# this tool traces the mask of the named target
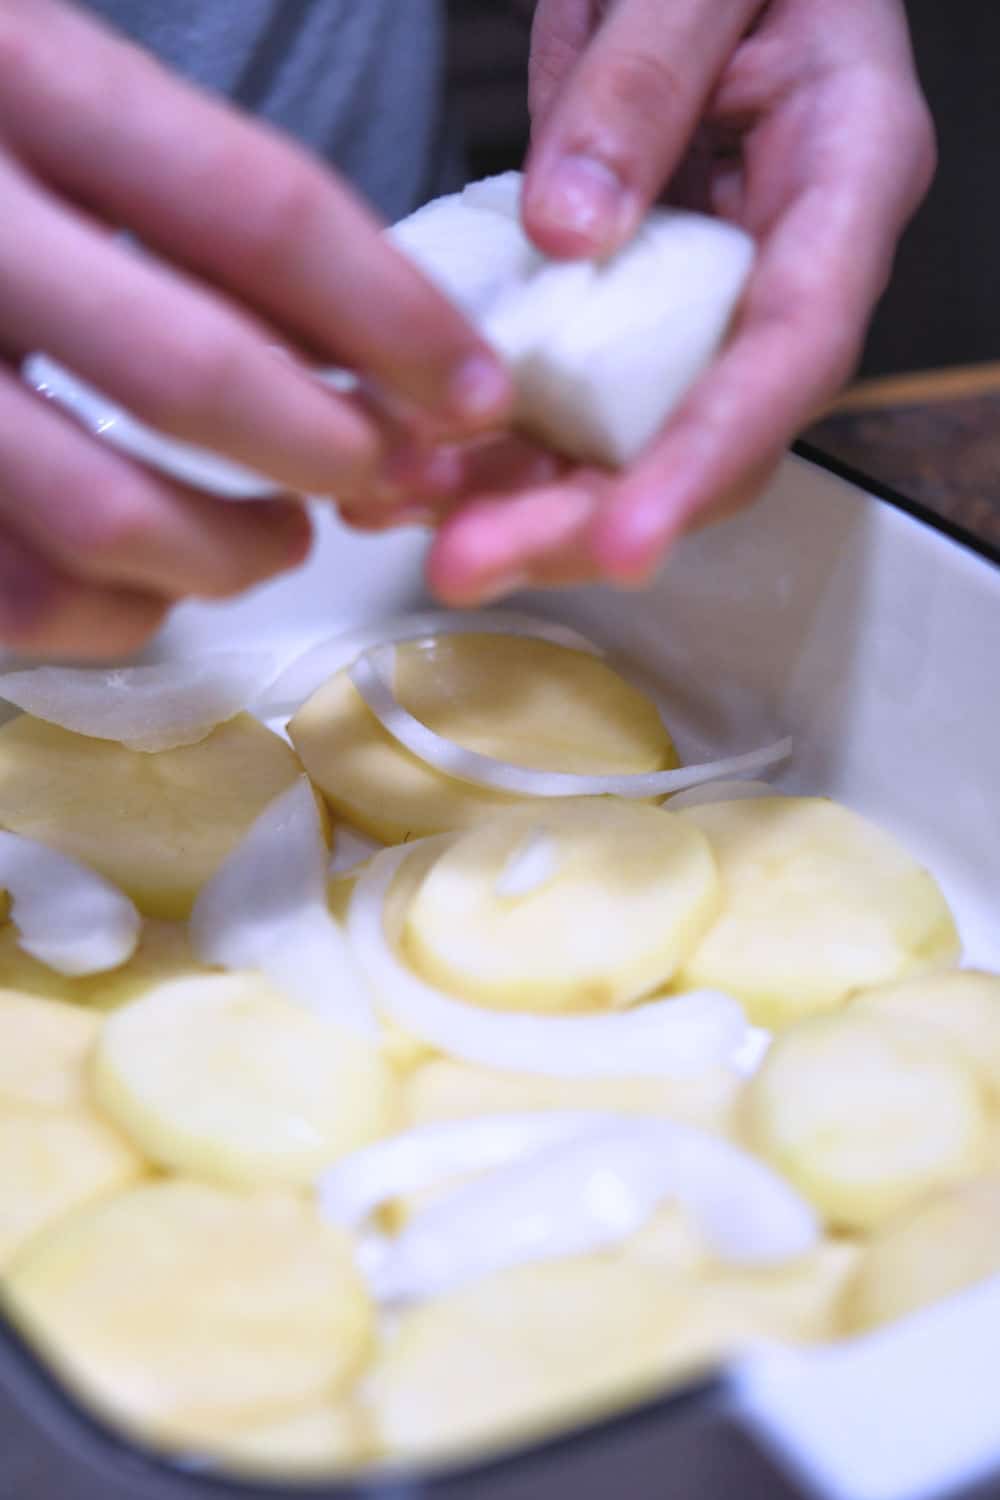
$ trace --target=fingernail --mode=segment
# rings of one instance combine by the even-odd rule
[[[588,240],[599,241],[613,236],[629,213],[630,197],[620,177],[604,163],[588,156],[574,155],[562,158],[542,187],[541,198],[545,219],[551,224],[570,231]]]
[[[474,354],[462,362],[452,377],[450,385],[450,396],[453,410],[457,416],[470,421],[486,421],[504,414],[511,400],[512,392],[510,377],[500,362],[486,354]]]

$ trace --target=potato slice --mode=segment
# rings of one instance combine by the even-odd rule
[[[0,1103],[63,1110],[88,1107],[90,1095],[86,1066],[100,1029],[100,1019],[79,1006],[9,990],[0,990]]]
[[[656,807],[610,798],[573,799],[538,802],[459,835],[426,872],[407,909],[401,947],[413,967],[431,982],[469,1001],[493,1008],[543,1012],[595,1010],[628,1003],[666,983],[719,910],[719,883],[707,841],[691,822]],[[543,875],[511,889],[506,882],[514,865],[532,848],[542,852]]]
[[[11,1267],[6,1287],[7,1308],[71,1383],[110,1415],[164,1442],[200,1440],[207,1428],[277,1422],[298,1409],[336,1399],[363,1366],[372,1337],[372,1311],[346,1235],[322,1223],[312,1204],[291,1194],[236,1194],[182,1179],[141,1186],[83,1214],[36,1241]]]
[[[1000,1176],[989,1176],[957,1187],[891,1223],[873,1240],[853,1286],[848,1309],[849,1326],[858,1330],[887,1323],[1000,1272]]]
[[[809,1014],[838,1008],[854,991],[948,965],[958,957],[959,945],[953,918],[934,879],[884,832],[844,807],[821,799],[784,797],[699,806],[677,814],[706,833],[718,862],[725,892],[723,911],[675,978],[680,988],[713,987],[741,998],[754,1022],[773,1029]]]
[[[942,1048],[936,1038],[880,1018],[854,1014],[811,1018],[778,1036],[745,1091],[743,1113],[748,1141],[816,1204],[833,1227],[864,1230],[876,1226],[931,1193],[975,1172],[984,1162],[989,1145],[989,1117],[979,1080],[954,1053]]]
[[[529,638],[468,634],[397,646],[393,687],[403,705],[435,731],[474,751],[530,767],[586,774],[636,773],[671,768],[678,764],[675,748],[654,704],[604,662],[586,653]],[[433,770],[396,743],[374,718],[344,671],[330,680],[299,710],[289,725],[289,734],[309,774],[337,813],[365,832],[388,843],[469,826],[489,818],[519,799],[461,782]]]
[[[39,1232],[89,1201],[123,1190],[144,1174],[144,1163],[138,1154],[113,1128],[91,1112],[80,1109],[61,1111],[16,1106],[4,1101],[0,1103],[0,1270]]]
[[[328,1403],[303,1410],[271,1422],[232,1432],[206,1431],[199,1441],[200,1448],[218,1458],[226,1469],[248,1475],[273,1476],[282,1480],[333,1473],[357,1466],[372,1456],[371,1421],[359,1404],[346,1400],[338,1404]]]
[[[209,971],[194,956],[185,924],[148,918],[144,921],[138,947],[130,960],[119,968],[97,974],[74,978],[56,973],[17,947],[14,926],[0,926],[0,984],[33,995],[62,1000],[97,1012],[110,1011],[135,998],[154,985],[173,978],[190,977]]]
[[[618,1261],[590,1258],[524,1266],[497,1274],[405,1313],[366,1383],[381,1443],[391,1454],[412,1455],[434,1453],[532,1433],[557,1421],[628,1400],[628,1396],[655,1385],[662,1364],[675,1295],[660,1271]]]
[[[135,752],[118,744],[77,735],[23,714],[0,727],[0,826],[39,840],[88,864],[124,889],[145,914],[170,919],[185,918],[199,889],[248,830],[263,808],[302,773],[290,746],[250,716],[241,713],[195,745],[156,753]]]
[[[94,1083],[100,1105],[152,1159],[163,1166],[232,1184],[307,1183],[339,1156],[378,1137],[395,1123],[396,1085],[390,1069],[372,1043],[289,1002],[255,974],[231,974],[176,981],[154,989],[107,1019],[95,1054]]]
[[[953,1046],[969,1066],[981,1074],[996,1103],[1000,1101],[1000,976],[974,971],[955,970],[864,992],[854,999],[851,1010],[859,1014],[880,1016],[891,1022],[930,1029],[942,1044]]]

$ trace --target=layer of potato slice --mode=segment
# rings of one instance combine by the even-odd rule
[[[208,971],[194,956],[185,924],[147,917],[143,924],[138,947],[128,962],[113,970],[76,978],[59,974],[20,949],[16,942],[16,929],[10,924],[0,926],[0,984],[33,995],[66,1001],[95,1012],[110,1011],[135,998],[154,985],[173,978],[191,977]]]
[[[176,981],[153,989],[107,1018],[95,1053],[93,1082],[100,1105],[153,1160],[166,1167],[232,1184],[308,1183],[337,1157],[378,1137],[395,1123],[398,1084],[374,1044],[291,1003],[256,974],[229,974]]]
[[[887,834],[848,809],[820,798],[782,797],[702,805],[677,814],[705,832],[717,859],[725,893],[723,911],[676,976],[678,987],[717,987],[742,999],[755,1023],[775,1028],[810,1014],[838,1007],[857,990],[946,966],[958,958],[959,944],[954,921],[936,882]]]
[[[127,1188],[144,1174],[144,1164],[140,1156],[118,1132],[92,1112],[84,1109],[58,1110],[19,1106],[0,1100],[0,1270],[40,1232],[88,1202]]]
[[[868,991],[856,997],[851,1009],[859,1014],[875,1015],[900,1024],[929,1028],[942,1044],[954,1047],[969,1065],[981,1074],[995,1101],[1000,1094],[1000,976],[971,970],[954,970]]]
[[[370,1419],[358,1402],[345,1400],[336,1404],[329,1402],[302,1410],[270,1422],[232,1431],[221,1432],[210,1427],[199,1438],[199,1447],[218,1459],[226,1470],[254,1476],[285,1479],[314,1477],[355,1467],[371,1457],[372,1440]]]
[[[974,1173],[984,1163],[989,1146],[989,1115],[980,1081],[955,1053],[941,1047],[937,1038],[881,1018],[852,1013],[808,1019],[778,1036],[746,1090],[741,1110],[748,1141],[821,1209],[832,1227],[869,1230],[934,1191]]]
[[[848,1310],[850,1325],[859,1330],[891,1321],[1000,1272],[1000,1176],[990,1176],[956,1187],[890,1223],[872,1242],[852,1289]]]
[[[402,704],[435,731],[478,753],[534,768],[585,774],[638,773],[677,766],[675,748],[654,704],[603,661],[586,653],[528,638],[468,634],[402,645],[395,649],[394,688]],[[476,824],[514,802],[513,798],[443,776],[400,747],[383,729],[343,672],[319,689],[292,719],[288,732],[309,774],[337,813],[365,832],[390,843]]]
[[[407,909],[401,949],[419,974],[461,998],[489,1007],[532,1011],[591,1010],[625,1004],[665,984],[718,912],[719,884],[708,842],[692,822],[656,807],[610,797],[540,801],[457,835],[426,872]],[[505,883],[519,858],[533,849],[541,852],[542,877],[511,888]]]
[[[68,1379],[102,1409],[151,1436],[168,1442],[204,1440],[205,1431],[280,1421],[298,1409],[337,1399],[364,1365],[372,1334],[372,1310],[347,1237],[322,1223],[310,1201],[288,1194],[229,1192],[177,1178],[141,1186],[75,1217],[34,1242],[10,1269],[5,1289],[7,1308]]]
[[[83,737],[23,714],[0,727],[0,826],[34,838],[92,866],[127,892],[145,914],[171,919],[187,917],[195,895],[269,802],[302,773],[291,747],[249,715],[242,714],[219,726],[199,744],[150,754],[130,750],[116,743]]]
[[[63,1110],[88,1107],[90,1099],[86,1065],[100,1030],[100,1018],[79,1006],[4,988],[0,993],[0,1103]]]

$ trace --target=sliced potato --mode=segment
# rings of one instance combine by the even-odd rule
[[[850,1327],[859,1330],[892,1321],[1000,1272],[1000,1176],[990,1176],[956,1187],[888,1224],[873,1240],[854,1283],[848,1309]]]
[[[345,1400],[338,1404],[325,1403],[270,1422],[231,1432],[206,1431],[199,1441],[199,1447],[219,1458],[226,1469],[251,1475],[273,1476],[282,1478],[315,1476],[356,1466],[372,1456],[371,1421],[358,1403]]]
[[[903,1024],[929,1028],[942,1044],[953,1046],[970,1066],[981,1074],[995,1101],[1000,1095],[1000,976],[973,971],[954,970],[864,992],[856,997],[851,1009],[860,1014],[874,1015]]]
[[[312,1203],[291,1194],[240,1194],[177,1178],[141,1186],[72,1219],[33,1243],[10,1269],[6,1287],[7,1308],[75,1386],[112,1415],[163,1441],[199,1441],[209,1429],[278,1421],[299,1409],[336,1399],[363,1366],[372,1338],[372,1310],[346,1235],[322,1223]]]
[[[16,931],[12,926],[0,927],[0,984],[34,995],[67,1001],[97,1012],[110,1011],[135,998],[154,985],[170,979],[194,976],[209,971],[195,958],[185,924],[148,918],[143,923],[138,947],[130,960],[115,970],[74,978],[59,974],[20,949],[15,943]]]
[[[186,918],[197,892],[269,802],[302,773],[290,746],[250,716],[242,714],[219,726],[199,744],[156,753],[134,752],[114,742],[87,738],[23,714],[0,727],[0,826],[31,837],[87,863],[125,890],[145,914],[170,919]]]
[[[307,1183],[339,1156],[378,1137],[394,1123],[397,1099],[395,1077],[372,1043],[289,1002],[256,974],[231,974],[176,981],[151,990],[107,1019],[94,1058],[94,1083],[99,1104],[153,1160],[166,1167],[232,1184]]]
[[[9,990],[0,990],[0,1103],[63,1110],[88,1107],[90,1090],[85,1067],[100,1030],[100,1019],[79,1006]]]
[[[144,1163],[136,1151],[109,1125],[84,1108],[62,1111],[20,1107],[0,1101],[0,1270],[39,1232],[90,1201],[127,1188],[144,1173]]]
[[[675,1295],[660,1271],[634,1264],[594,1258],[535,1264],[499,1273],[404,1314],[366,1383],[382,1444],[391,1454],[411,1455],[455,1449],[536,1431],[558,1418],[585,1414],[591,1407],[610,1406],[655,1383],[661,1369]]]
[[[954,921],[936,882],[886,833],[844,807],[819,798],[780,797],[699,806],[677,814],[706,833],[718,862],[726,898],[721,913],[674,980],[679,988],[713,987],[742,999],[754,1023],[779,1028],[806,1015],[836,1008],[860,989],[947,966],[958,957],[959,943]]]
[[[746,1090],[742,1110],[748,1141],[816,1204],[833,1227],[868,1230],[932,1193],[975,1172],[984,1163],[989,1145],[989,1116],[979,1080],[954,1053],[942,1048],[936,1038],[878,1017],[853,1013],[812,1018],[778,1035]]]
[[[654,704],[598,657],[531,638],[468,634],[447,636],[395,648],[394,688],[403,705],[435,731],[474,751],[533,768],[591,774],[646,772],[677,766],[676,750]],[[334,810],[359,829],[389,843],[473,825],[514,803],[515,799],[441,775],[397,744],[372,715],[345,673],[338,674],[314,694],[291,721],[288,732],[307,770]]]
[[[707,840],[691,822],[656,807],[612,798],[577,798],[534,803],[457,836],[426,872],[407,909],[401,947],[415,969],[435,984],[467,1000],[489,1007],[534,1011],[584,1011],[626,1004],[666,983],[719,910],[719,883]],[[523,886],[506,884],[519,859],[537,850],[542,873]]]

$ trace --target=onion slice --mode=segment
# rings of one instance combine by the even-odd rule
[[[377,1028],[368,997],[342,928],[327,907],[326,893],[328,855],[315,796],[305,776],[271,802],[199,894],[191,914],[189,928],[196,955],[205,963],[231,969],[256,969],[292,999],[321,1017],[346,1026],[364,1035],[375,1036]]]
[[[640,1229],[664,1201],[677,1200],[691,1213],[712,1254],[736,1265],[769,1266],[806,1254],[818,1241],[817,1219],[811,1207],[776,1172],[727,1140],[665,1120],[594,1115],[590,1125],[458,1187],[417,1214],[395,1239],[383,1240],[366,1259],[373,1292],[381,1302],[399,1302],[435,1296],[471,1280],[524,1262],[590,1254],[622,1241]]]
[[[403,1029],[447,1054],[489,1067],[549,1076],[686,1076],[739,1057],[749,1029],[741,1005],[729,996],[715,991],[697,991],[604,1015],[550,1017],[489,1011],[468,1004],[425,983],[397,957],[393,945],[398,935],[385,931],[384,907],[391,885],[405,861],[418,851],[447,847],[451,836],[443,835],[384,850],[372,857],[354,889],[348,915],[348,930],[353,949],[381,1008]]]
[[[680,791],[691,786],[765,768],[785,760],[791,752],[792,742],[788,737],[762,749],[706,763],[657,772],[610,775],[585,775],[530,768],[495,759],[460,745],[424,725],[400,703],[384,673],[384,660],[378,647],[361,655],[350,669],[350,677],[359,694],[386,731],[408,751],[443,774],[468,783],[522,796],[545,798],[608,795],[626,798],[649,798]]]
[[[258,695],[279,670],[280,660],[272,651],[218,651],[187,659],[110,669],[46,666],[0,673],[0,697],[33,716],[81,735],[119,742],[136,751],[154,752],[194,744],[204,739],[217,725],[230,719]]]
[[[37,841],[6,831],[0,831],[0,888],[7,891],[11,899],[11,919],[19,931],[19,947],[50,968],[73,978],[117,968],[133,955],[139,939],[142,921],[136,907],[124,893],[88,866]]]
[[[668,811],[680,811],[688,808],[725,801],[750,800],[785,795],[768,783],[760,780],[727,779],[699,784],[672,795],[665,805]]]
[[[263,717],[293,713],[323,684],[373,647],[459,634],[492,634],[533,638],[596,655],[602,655],[600,648],[570,627],[525,613],[496,609],[459,612],[443,610],[404,614],[361,627],[353,627],[313,645],[288,663],[255,708]]]

